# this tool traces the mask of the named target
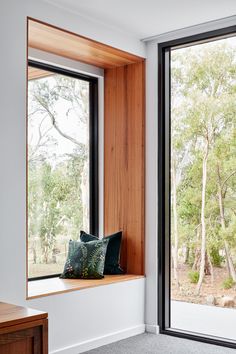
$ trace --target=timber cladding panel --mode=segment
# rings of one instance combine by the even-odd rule
[[[105,192],[104,201],[104,222],[105,234],[107,235],[119,230],[123,230],[124,236],[122,248],[122,265],[129,274],[144,274],[144,227],[145,221],[144,210],[145,196],[144,192],[145,176],[144,156],[145,116],[145,61],[116,68],[105,69],[105,108],[104,137],[105,141],[104,158],[105,169],[104,174],[104,188]]]
[[[29,18],[28,37],[28,43],[29,47],[41,50],[64,57],[100,67],[103,68],[107,68],[118,67],[127,64],[131,64],[142,60],[142,58],[132,54],[82,36],[39,21]]]

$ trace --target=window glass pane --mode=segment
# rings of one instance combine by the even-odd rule
[[[171,50],[171,217],[171,327],[179,329],[232,339],[236,339],[235,330],[230,328],[235,317],[236,299],[236,156],[236,37],[222,38],[206,43]],[[225,325],[221,327],[223,318]]]
[[[61,273],[64,265],[69,239],[77,239],[80,228],[89,232],[89,101],[89,82],[60,74],[56,74],[30,67],[29,71],[28,94],[28,264],[29,278],[33,277],[44,276]]]

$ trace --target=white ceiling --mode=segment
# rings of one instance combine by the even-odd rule
[[[48,2],[79,14],[102,23],[110,27],[126,32],[140,39],[193,25],[234,15],[236,14],[236,0],[48,0]]]

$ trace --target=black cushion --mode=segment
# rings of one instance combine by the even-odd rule
[[[121,267],[120,264],[120,253],[122,237],[122,231],[118,232],[103,238],[104,241],[104,239],[109,240],[106,253],[105,260],[104,274],[108,275],[109,274],[124,274],[124,272]],[[83,242],[88,242],[98,240],[98,237],[95,236],[87,233],[83,231],[80,231],[80,240]]]

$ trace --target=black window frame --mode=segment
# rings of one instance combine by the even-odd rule
[[[157,217],[158,223],[158,277],[157,281],[158,287],[158,322],[160,333],[173,336],[212,344],[236,349],[236,341],[230,340],[223,338],[200,334],[171,328],[171,315],[170,310],[171,306],[170,281],[170,275],[171,269],[170,260],[171,250],[170,243],[171,239],[170,232],[170,217],[171,213],[170,204],[170,172],[171,158],[170,154],[171,124],[171,87],[170,82],[171,78],[170,71],[170,64],[171,48],[179,48],[212,41],[222,38],[236,35],[236,25],[219,29],[164,42],[158,44],[157,56],[158,58],[158,148],[158,213]]]
[[[98,114],[98,78],[67,69],[34,60],[28,59],[28,67],[32,67],[43,70],[89,82],[89,154],[89,195],[90,193],[89,208],[90,217],[89,224],[89,232],[94,235],[98,236],[99,232],[99,137]],[[26,224],[27,232],[27,245],[28,245],[28,150],[27,152],[26,191],[27,225]],[[26,280],[31,281],[59,277],[61,274],[51,274],[47,276],[31,277]],[[28,148],[28,104],[27,106],[27,150]],[[27,247],[27,275],[28,273],[28,246]],[[28,79],[27,81],[27,94],[28,92]],[[28,93],[27,95],[27,101],[28,99]]]

